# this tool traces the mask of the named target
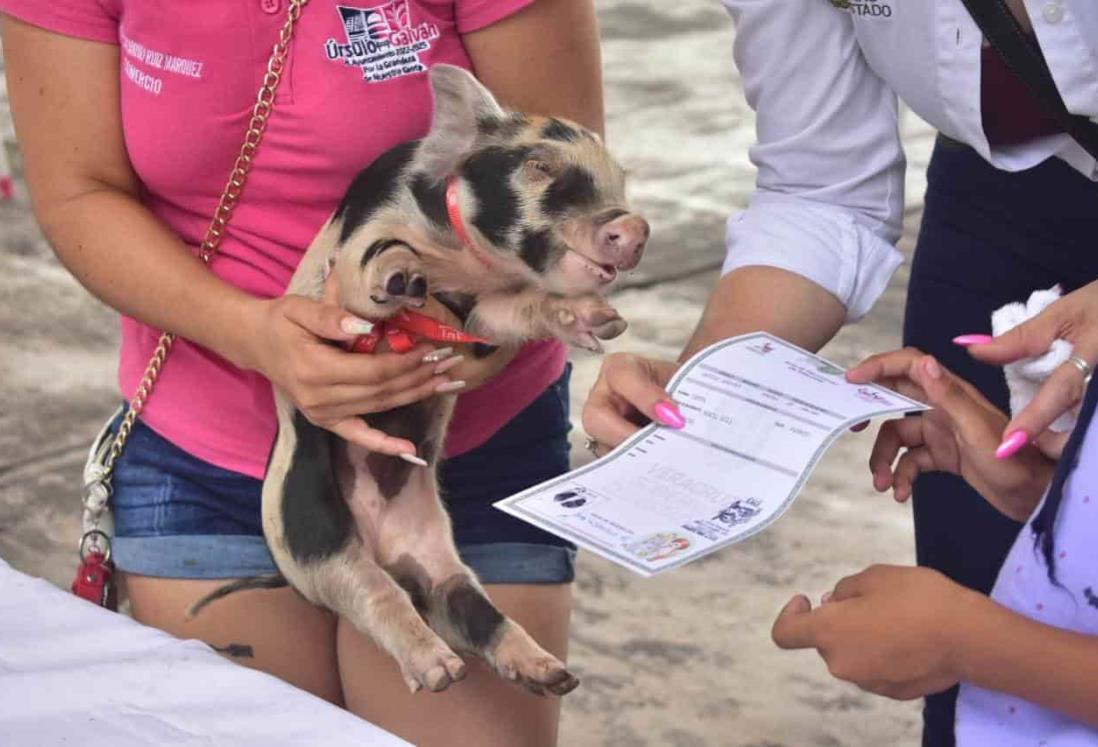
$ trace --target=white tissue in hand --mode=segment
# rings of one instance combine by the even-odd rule
[[[1017,361],[1003,366],[1010,395],[1010,406],[1013,415],[1017,415],[1036,395],[1041,385],[1055,369],[1064,363],[1072,355],[1073,346],[1069,341],[1057,339],[1053,342],[1048,352],[1042,355]],[[1026,303],[1010,303],[992,313],[992,333],[997,337],[1037,315],[1061,296],[1062,289],[1057,285],[1049,289],[1033,292]],[[1050,429],[1057,432],[1071,431],[1075,424],[1075,411],[1067,411],[1051,424]]]

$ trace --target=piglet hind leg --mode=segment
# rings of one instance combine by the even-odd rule
[[[394,531],[386,531],[380,536],[382,561],[385,568],[409,594],[432,628],[456,650],[480,656],[501,676],[535,693],[563,695],[578,687],[579,681],[560,660],[545,650],[518,624],[501,613],[491,602],[471,569],[462,563],[454,546],[448,518],[435,493],[402,494],[391,502],[389,520]],[[405,530],[412,521],[419,527],[413,532]]]
[[[370,558],[365,557],[360,544],[358,551],[349,548],[345,555],[330,559],[318,576],[322,579],[319,583],[323,603],[344,617],[360,632],[366,635],[395,659],[410,690],[416,692],[423,688],[437,693],[465,676],[466,664],[441,637],[425,623],[406,590]]]
[[[490,601],[470,570],[462,566],[434,587],[428,621],[456,648],[470,651],[480,656],[504,678],[517,683],[534,693],[564,695],[576,688],[580,682],[560,660],[542,648],[520,625],[503,615]]]

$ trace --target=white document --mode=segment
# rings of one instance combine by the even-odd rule
[[[681,431],[652,424],[596,462],[496,503],[497,508],[573,542],[647,577],[678,566],[759,532],[787,511],[809,474],[831,443],[851,426],[871,418],[928,409],[922,404],[876,385],[856,385],[845,382],[843,368],[769,334],[753,333],[717,343],[694,356],[677,373],[667,388],[688,422]]]

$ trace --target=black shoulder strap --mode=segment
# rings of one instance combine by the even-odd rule
[[[1023,29],[1004,0],[962,0],[968,11],[992,46],[1011,70],[1033,93],[1049,113],[1054,115],[1063,129],[1089,153],[1098,160],[1098,125],[1083,116],[1071,114],[1067,109],[1057,88],[1043,55]]]

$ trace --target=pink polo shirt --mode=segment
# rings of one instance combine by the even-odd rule
[[[270,123],[247,185],[212,268],[221,278],[259,297],[282,295],[305,249],[338,202],[354,174],[392,146],[424,135],[429,128],[432,100],[425,70],[439,61],[471,67],[461,35],[495,23],[528,5],[532,0],[312,0],[304,9]],[[128,155],[143,184],[143,203],[191,246],[199,245],[239,148],[270,52],[285,18],[287,0],[0,0],[2,11],[54,32],[119,46],[122,121]],[[210,351],[180,339],[163,371],[142,418],[156,431],[198,458],[231,470],[262,478],[276,428],[271,387],[261,375],[240,370]],[[529,343],[495,380],[461,397],[447,442],[447,454],[455,455],[483,443],[562,374],[566,350],[555,341]],[[159,332],[130,318],[123,318],[119,384],[124,397],[134,393]]]

